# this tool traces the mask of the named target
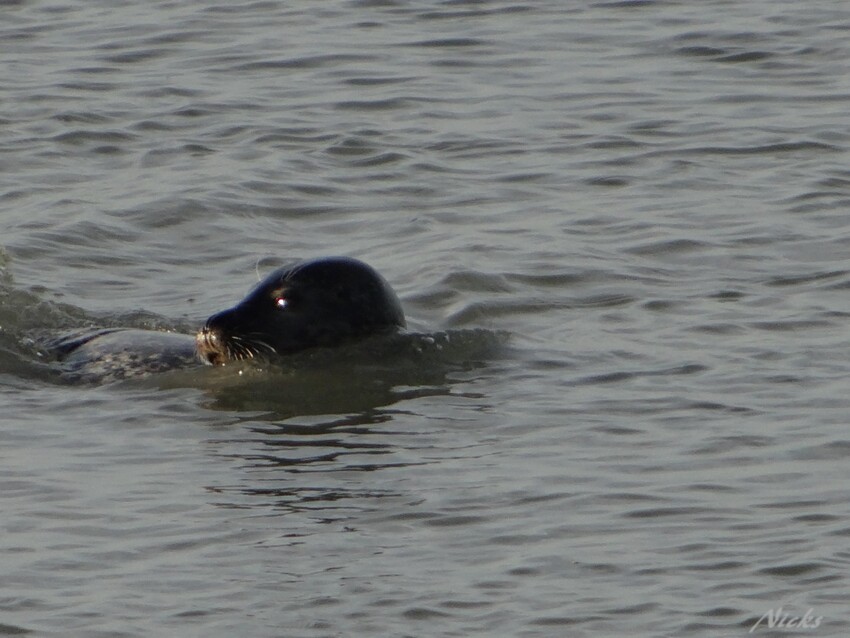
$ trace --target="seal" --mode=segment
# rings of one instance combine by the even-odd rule
[[[392,333],[404,328],[406,324],[402,307],[395,293],[385,279],[369,265],[350,257],[328,257],[303,262],[275,270],[251,290],[237,306],[211,316],[195,337],[197,353],[201,360],[210,365],[223,365],[248,359],[270,360],[312,348],[337,346],[375,335]]]
[[[196,335],[130,328],[84,329],[47,339],[42,346],[60,365],[59,373],[64,379],[89,383],[107,383],[169,371],[191,369],[206,364],[220,366],[251,359],[270,362],[310,348],[333,347],[375,335],[399,332],[406,324],[401,304],[387,281],[371,267],[356,259],[345,257],[327,257],[297,263],[274,271],[252,289],[246,297],[234,307],[211,316]]]

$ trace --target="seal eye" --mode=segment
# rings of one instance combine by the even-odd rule
[[[287,308],[289,304],[289,300],[283,296],[277,296],[274,301],[276,307],[281,310]]]

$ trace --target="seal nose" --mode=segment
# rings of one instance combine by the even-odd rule
[[[229,339],[230,330],[233,319],[233,309],[220,312],[210,317],[202,328],[196,335],[195,342],[198,355],[205,363],[212,365],[225,365],[227,361],[233,358],[232,345]]]
[[[219,365],[223,363],[222,342],[220,334],[207,323],[196,335],[195,340],[196,350],[201,360],[210,365]]]

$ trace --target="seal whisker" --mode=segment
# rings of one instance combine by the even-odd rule
[[[259,333],[249,333],[250,343],[250,347],[259,355],[261,348],[271,354],[277,354],[277,351],[274,346],[263,340],[257,337],[265,337],[266,335]]]
[[[234,343],[233,348],[237,353],[237,358],[240,360],[244,360],[248,358],[253,358],[253,354],[251,352],[250,346],[243,343]]]
[[[238,335],[233,335],[229,337],[232,350],[236,353],[235,358],[238,360],[244,360],[249,358],[253,359],[255,355],[253,346],[253,342],[246,342],[244,338]]]

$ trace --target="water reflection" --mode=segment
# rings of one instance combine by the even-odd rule
[[[499,355],[506,341],[506,335],[485,330],[455,330],[431,334],[408,334],[379,338],[341,348],[319,350],[289,357],[283,365],[259,367],[248,364],[241,367],[205,368],[152,378],[146,381],[159,387],[199,387],[206,393],[202,405],[209,409],[253,414],[266,421],[277,421],[297,416],[362,414],[412,398],[450,394],[457,378],[484,366]]]
[[[422,453],[421,423],[430,421],[442,410],[451,410],[451,399],[480,403],[483,396],[468,391],[467,383],[486,373],[504,344],[504,335],[472,330],[428,335],[403,335],[395,340],[384,340],[292,358],[286,366],[271,370],[249,369],[204,369],[202,404],[210,410],[233,412],[238,425],[231,436],[210,441],[215,455],[238,463],[238,483],[207,488],[220,496],[216,504],[231,508],[258,508],[279,514],[307,516],[312,522],[328,522],[346,519],[376,499],[409,498],[409,486],[399,493],[396,474],[386,470],[430,463]],[[409,411],[403,401],[439,396],[439,408],[429,403],[427,415]],[[193,385],[199,386],[199,378],[192,378]]]
[[[362,476],[383,470],[425,464],[420,456],[405,461],[408,433],[390,426],[399,416],[416,416],[396,410],[369,409],[344,416],[309,419],[301,417],[281,422],[246,421],[240,431],[245,435],[212,441],[217,456],[236,460],[241,467],[242,480],[236,485],[208,487],[208,491],[223,496],[216,504],[223,507],[270,509],[278,513],[307,515],[312,521],[329,522],[347,518],[351,510],[362,510],[362,501],[401,496],[397,490],[383,482]]]

